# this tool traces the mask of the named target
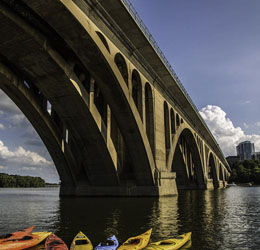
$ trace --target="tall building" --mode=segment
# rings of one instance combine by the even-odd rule
[[[236,146],[237,154],[238,157],[239,155],[240,160],[250,160],[252,158],[252,154],[255,152],[254,143],[252,143],[249,141],[243,141],[245,142],[240,142],[238,146]]]

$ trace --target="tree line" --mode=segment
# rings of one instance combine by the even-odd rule
[[[232,172],[229,181],[229,182],[242,183],[247,183],[252,182],[255,184],[260,184],[260,160],[243,160],[245,161],[241,161],[230,163],[230,168],[231,166]]]
[[[11,187],[45,187],[45,182],[42,178],[38,177],[26,176],[13,175],[9,175],[4,173],[0,173],[0,187],[6,187],[4,188]]]

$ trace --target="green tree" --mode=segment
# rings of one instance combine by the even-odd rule
[[[4,173],[0,173],[0,187],[43,187],[45,186],[45,182],[42,178],[38,177],[25,176],[13,175],[9,175]]]

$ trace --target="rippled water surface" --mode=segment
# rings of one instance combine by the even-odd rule
[[[115,234],[121,243],[131,236],[137,235],[153,227],[152,241],[156,241],[180,234],[185,232],[192,231],[192,241],[191,250],[236,249],[240,250],[253,249],[260,249],[260,187],[231,187],[224,190],[206,191],[182,191],[178,197],[148,198],[60,198],[58,188],[31,189],[0,189],[0,235],[13,231],[35,225],[35,231],[52,231],[59,236],[69,245],[79,230],[83,231],[90,239],[94,245],[108,236]]]

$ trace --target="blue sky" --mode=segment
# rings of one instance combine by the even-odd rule
[[[259,28],[260,20],[260,0],[198,0],[194,1],[190,0],[166,0],[162,1],[154,0],[132,0],[133,4],[146,25],[175,70],[192,99],[199,109],[204,107],[209,104],[218,105],[226,112],[231,120],[238,126],[242,127],[244,122],[250,125],[249,132],[260,132],[260,127],[256,128],[252,125],[260,120],[260,113],[258,95],[260,75],[259,67],[260,65],[260,32]]]
[[[255,143],[256,150],[260,152],[260,100],[259,96],[260,66],[260,0],[165,0],[161,1],[155,0],[131,0],[137,11],[175,71],[217,140],[226,156],[235,154],[235,147],[240,141],[249,140]],[[49,182],[57,182],[59,178],[48,153],[41,141],[26,119],[0,90],[0,172],[34,175],[39,175]]]
[[[260,73],[260,31],[259,27],[260,21],[260,0],[254,0],[180,0],[131,0],[137,11],[177,74],[195,104],[220,144],[226,156],[235,154],[235,146],[239,141],[250,140],[255,143],[256,150],[260,151],[259,137],[260,133],[260,101],[259,97]]]

